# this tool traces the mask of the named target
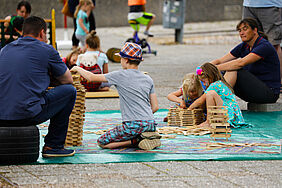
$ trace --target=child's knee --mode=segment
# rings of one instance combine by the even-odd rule
[[[208,96],[206,97],[213,97],[217,95],[218,95],[216,91],[212,90],[208,91],[207,91],[206,95]]]

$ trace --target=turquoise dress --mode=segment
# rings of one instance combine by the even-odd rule
[[[213,90],[220,96],[223,101],[223,106],[225,106],[227,107],[229,119],[228,122],[232,126],[237,128],[243,126],[248,125],[244,120],[242,114],[242,113],[236,100],[235,96],[229,88],[220,80],[209,85],[209,86],[205,92],[206,93],[209,91]]]

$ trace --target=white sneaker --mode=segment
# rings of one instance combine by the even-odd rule
[[[149,37],[153,37],[154,35],[150,33],[148,32],[150,31],[144,31],[144,34],[148,36]]]

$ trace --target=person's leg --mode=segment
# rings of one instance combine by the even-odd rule
[[[71,85],[61,85],[46,92],[44,96],[46,102],[43,106],[43,108],[41,112],[33,118],[32,117],[32,122],[38,124],[46,121],[50,119],[50,125],[49,123],[48,133],[45,138],[45,146],[58,149],[64,148],[64,145],[68,127],[69,117],[72,111],[76,98],[76,89]]]
[[[211,90],[206,93],[206,106],[208,110],[208,106],[223,106],[223,101],[217,93],[216,91],[212,90]],[[208,118],[210,117],[207,117],[207,120],[199,125],[199,127],[202,127],[209,126],[209,120]]]
[[[75,35],[77,39],[78,39],[81,44],[82,48],[81,51],[84,53],[86,50],[86,35],[76,35],[78,34]]]
[[[74,31],[72,37],[72,45],[73,49],[77,48],[79,44],[79,40],[76,38],[75,33],[75,32],[77,28],[76,22],[76,18],[73,18]]]
[[[131,139],[135,137],[135,135],[131,135],[127,130],[128,128],[126,124],[124,122],[123,124],[112,129],[108,131],[100,137],[99,138],[97,141],[99,146],[104,149],[112,149],[122,147],[130,146],[131,144]]]
[[[133,29],[134,30],[133,37],[134,38],[138,32],[140,28],[139,22],[135,20],[130,20],[128,21],[130,25]]]
[[[282,85],[282,52],[280,44],[278,45],[274,45],[274,47],[276,50],[279,58],[280,64],[280,69],[281,83]]]
[[[113,142],[105,145],[101,145],[99,144],[100,147],[104,149],[112,149],[126,147],[132,146],[131,141],[132,140],[126,140],[128,141]]]
[[[140,121],[124,122],[120,125],[108,131],[100,137],[97,141],[99,146],[106,149],[112,149],[122,147],[132,146],[132,144],[131,140],[135,138],[143,132],[149,131],[153,131],[153,133],[156,129],[155,125],[155,121],[151,120],[153,121]]]
[[[251,7],[243,7],[243,12],[242,16],[243,20],[245,18],[252,18],[256,20],[258,25],[258,30],[263,32],[263,29],[262,24],[259,19],[257,15],[257,8]]]
[[[93,30],[96,30],[96,26],[95,17],[93,12],[92,10],[88,18],[90,25],[90,31],[89,32]]]
[[[224,74],[224,78],[229,85],[230,85],[233,89],[235,85],[237,80],[237,71],[228,71]]]
[[[147,33],[154,22],[156,17],[153,13],[152,15],[152,18],[151,19],[146,27],[145,31],[147,31]]]
[[[263,31],[268,37],[269,42],[274,46],[278,55],[280,63],[280,69],[282,72],[282,54],[280,44],[281,44],[282,36],[282,8],[272,7],[269,7],[265,8],[257,8],[255,9],[257,17],[262,26],[262,30],[261,28],[260,31]],[[281,81],[282,79],[282,73],[281,75]]]
[[[149,30],[153,23],[155,19],[155,15],[151,13],[144,12],[143,16],[137,19],[136,20],[141,24],[146,26],[146,28],[144,32],[144,34],[150,37],[153,37],[153,35],[149,33]]]
[[[235,95],[247,102],[256,103],[275,103],[279,97],[279,94],[275,95],[271,89],[264,83],[252,74],[249,72],[245,70],[238,70],[237,73],[237,80],[235,85],[234,88]]]
[[[212,90],[211,90],[207,92],[206,95],[206,102],[207,108],[208,110],[208,106],[221,106],[223,105],[223,101],[217,93],[216,91]]]

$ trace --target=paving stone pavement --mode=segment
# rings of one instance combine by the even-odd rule
[[[282,187],[282,161],[277,160],[269,161],[265,161],[178,161],[156,162],[122,163],[95,164],[26,165],[0,166],[0,187],[72,187],[186,187]],[[171,103],[166,98],[167,94],[177,89],[181,84],[182,77],[187,73],[194,71],[197,66],[225,54],[240,41],[234,28],[235,28],[237,21],[231,21],[227,22],[197,23],[189,24],[185,24],[185,35],[184,40],[186,44],[173,44],[173,38],[174,30],[170,29],[163,29],[162,26],[152,26],[152,32],[156,35],[151,42],[152,48],[158,51],[157,57],[151,54],[145,55],[145,59],[140,66],[140,70],[147,72],[154,80],[160,108],[168,108]],[[98,28],[97,32],[101,39],[101,46],[104,51],[112,47],[121,47],[125,40],[131,36],[132,32],[129,27],[122,27],[118,28]],[[119,110],[119,99],[88,99],[86,102],[86,111],[105,110]],[[109,71],[120,69],[120,63],[109,63]],[[57,29],[57,40],[62,40],[64,36],[64,29]],[[70,50],[59,49],[60,54],[65,57],[70,51]],[[240,100],[238,101],[242,110],[246,110],[246,103]],[[70,39],[73,30],[68,29],[67,32]]]

